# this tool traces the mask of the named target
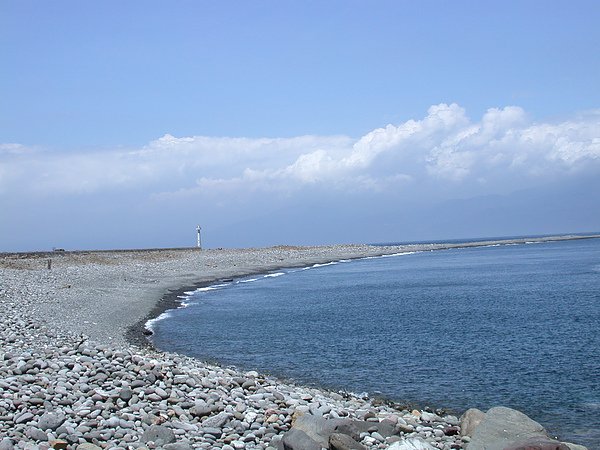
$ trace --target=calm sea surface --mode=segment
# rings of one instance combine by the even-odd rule
[[[254,369],[314,385],[389,397],[397,401],[453,409],[458,413],[471,406],[485,410],[498,404],[521,410],[562,438],[600,449],[600,239],[449,250],[359,260],[305,269],[284,270],[267,276],[256,276],[193,293],[186,301],[187,307],[169,312],[166,318],[153,324],[156,347],[247,369]]]

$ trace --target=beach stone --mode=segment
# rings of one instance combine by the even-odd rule
[[[165,450],[192,450],[193,448],[189,443],[185,442],[177,442],[173,443],[167,444],[162,447]]]
[[[173,421],[172,424],[173,427],[179,429],[186,431],[197,431],[198,427],[197,426],[190,423],[177,421]]]
[[[397,427],[398,432],[409,434],[413,432],[414,432],[415,429],[414,426],[405,424],[398,424]]]
[[[485,413],[480,410],[476,408],[471,408],[466,411],[460,418],[460,432],[461,436],[472,436],[473,432],[485,417]]]
[[[247,407],[244,403],[240,402],[238,402],[235,407],[235,410],[240,413],[242,413],[246,411]]]
[[[201,430],[204,434],[209,434],[216,437],[217,438],[221,436],[222,434],[222,429],[214,427],[202,427]]]
[[[169,396],[169,394],[163,389],[159,387],[157,387],[154,389],[154,393],[160,397],[162,399],[167,399]]]
[[[128,402],[133,397],[133,393],[131,389],[127,388],[124,388],[120,390],[119,394],[119,398],[126,402]]]
[[[104,424],[106,427],[115,428],[121,425],[121,421],[118,417],[112,416],[114,417],[111,417],[104,422]]]
[[[231,416],[227,413],[223,412],[211,417],[210,417],[203,421],[201,425],[203,428],[210,427],[220,428],[228,422]]]
[[[31,427],[25,432],[26,436],[36,441],[47,441],[48,437],[46,433],[40,429],[36,427]]]
[[[516,444],[530,440],[539,439],[543,440],[548,438],[544,428],[538,423],[519,411],[510,408],[502,407],[494,407],[487,411],[484,418],[471,435],[471,439],[467,447],[470,450],[502,450]]]
[[[49,442],[51,447],[56,450],[66,450],[69,444],[66,440],[62,439],[54,439]]]
[[[353,439],[349,436],[345,434],[337,433],[332,433],[329,437],[329,450],[366,450],[366,447],[361,444]]]
[[[12,440],[7,437],[5,438],[3,438],[0,442],[0,450],[13,450],[14,448],[14,446]]]
[[[394,443],[388,447],[388,450],[437,450],[433,446],[423,439],[419,437],[412,437],[410,438],[403,439]]]
[[[317,442],[310,438],[304,431],[297,429],[292,428],[283,435],[281,442],[284,450],[321,450],[322,446]]]
[[[193,417],[204,417],[209,416],[211,415],[213,411],[211,407],[209,406],[205,406],[198,405],[194,406],[189,409],[190,413]]]
[[[402,440],[402,438],[398,436],[391,436],[387,438],[386,437],[386,442],[390,445],[396,442],[398,442]]]
[[[440,422],[443,420],[438,415],[425,411],[421,411],[421,420],[425,421],[426,422]]]
[[[26,423],[30,421],[35,417],[32,413],[28,412],[25,412],[19,416],[14,420],[15,424],[17,424]]]
[[[39,418],[38,423],[38,427],[43,430],[48,430],[48,429],[53,431],[60,427],[65,421],[67,417],[63,413],[57,412],[46,412]]]
[[[380,442],[384,442],[385,440],[385,439],[379,432],[375,431],[371,433],[371,437],[375,439]]]
[[[90,443],[82,443],[84,444],[79,444],[76,448],[76,450],[102,450],[102,448],[94,444]]]
[[[242,384],[242,388],[245,389],[249,389],[250,387],[254,387],[256,386],[256,382],[252,379],[246,381]]]
[[[141,442],[145,443],[150,441],[154,442],[157,446],[163,446],[166,444],[172,443],[176,441],[175,435],[172,430],[164,426],[160,425],[152,425],[144,432],[141,438]]]

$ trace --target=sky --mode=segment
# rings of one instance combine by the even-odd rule
[[[348,243],[374,243],[600,231],[600,4],[596,1],[284,1],[54,1],[0,1],[0,251],[194,246],[199,223],[205,248]]]

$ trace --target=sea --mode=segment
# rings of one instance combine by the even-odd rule
[[[182,307],[153,322],[153,343],[159,348],[246,370],[252,369],[304,384],[384,398],[415,407],[444,408],[458,415],[472,406],[484,410],[500,405],[518,409],[544,425],[553,436],[600,450],[600,239],[577,240],[403,253],[392,256],[339,261],[302,268],[285,269],[201,288],[182,297]]]

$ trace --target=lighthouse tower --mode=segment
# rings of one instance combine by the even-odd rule
[[[201,240],[201,228],[199,224],[196,229],[197,233],[197,247],[198,249],[202,249]]]

